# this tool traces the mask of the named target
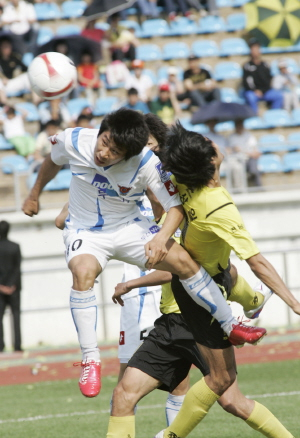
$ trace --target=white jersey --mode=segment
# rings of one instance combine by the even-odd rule
[[[112,231],[117,226],[133,220],[139,220],[140,212],[139,207],[141,198],[149,186],[163,207],[168,212],[170,208],[181,204],[177,190],[171,181],[167,173],[163,171],[160,161],[149,148],[144,147],[140,154],[111,166],[97,167],[94,161],[94,150],[96,145],[98,129],[70,128],[50,138],[52,145],[51,157],[53,162],[58,165],[69,164],[72,172],[72,177],[69,194],[69,215],[66,221],[66,227],[71,230],[87,229],[93,231]]]

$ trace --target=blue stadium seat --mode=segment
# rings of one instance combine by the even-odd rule
[[[22,60],[23,64],[24,64],[28,67],[34,58],[34,54],[30,52],[28,52],[23,55]]]
[[[168,79],[168,67],[162,66],[164,67],[159,68],[157,72],[157,78],[158,82],[161,82]],[[183,70],[180,66],[176,66],[177,70],[177,76],[179,80],[183,80]]]
[[[31,122],[40,120],[39,115],[37,108],[33,103],[29,102],[21,102],[16,104],[16,109],[19,110],[21,109],[27,112],[26,119],[26,121]]]
[[[279,134],[266,134],[259,137],[259,150],[263,153],[271,153],[282,152],[287,150],[287,148],[284,135]]]
[[[244,121],[244,125],[245,129],[250,130],[261,129],[265,129],[266,127],[265,123],[262,118],[256,116],[247,119]]]
[[[288,135],[287,139],[289,151],[293,151],[300,150],[300,132],[293,132]]]
[[[127,8],[126,11],[127,15],[131,15],[136,16],[138,12],[137,8],[133,7],[129,8]]]
[[[285,172],[300,171],[300,152],[292,152],[285,154],[283,157],[283,171]]]
[[[44,191],[54,191],[65,190],[69,189],[71,181],[72,175],[72,173],[70,169],[61,169],[57,174],[54,179],[47,183],[43,190]],[[27,185],[30,190],[33,186],[35,182],[37,177],[37,173],[31,173],[28,178],[27,181]]]
[[[144,74],[150,77],[153,83],[156,84],[157,84],[158,80],[157,81],[157,77],[154,71],[150,69],[143,69],[143,74]]]
[[[72,0],[68,1],[64,1],[61,5],[62,14],[62,18],[68,19],[81,17],[83,13],[87,6],[87,3],[84,1],[76,1]]]
[[[268,128],[283,127],[292,126],[293,123],[289,114],[286,110],[280,109],[271,109],[265,111],[263,117],[266,127]]]
[[[192,51],[195,56],[202,57],[219,56],[219,48],[216,42],[212,40],[201,40],[197,41],[192,42]]]
[[[29,165],[25,157],[24,157],[20,155],[11,155],[3,158],[0,163],[0,167],[2,168],[2,172],[5,174],[11,174],[15,172],[19,173],[22,172],[27,172],[29,169]]]
[[[289,58],[285,57],[285,59],[287,63],[289,72],[294,74],[297,75],[299,74],[299,67],[296,60],[292,58]],[[271,62],[271,73],[273,76],[279,74],[278,64],[278,60],[276,59]]]
[[[91,104],[88,99],[84,98],[74,98],[76,99],[72,99],[68,100],[67,105],[67,107],[72,117],[73,118],[77,118],[83,109],[87,107],[91,107]]]
[[[186,130],[195,132],[203,134],[207,134],[209,132],[209,128],[204,124],[197,124],[195,125],[190,123],[190,117],[186,117],[188,118],[180,118],[179,120],[182,125]]]
[[[217,123],[215,127],[215,131],[219,133],[222,132],[234,131],[235,127],[235,126],[233,121],[224,121],[226,122],[221,122]]]
[[[0,135],[0,150],[9,150],[14,149],[14,147],[1,133]]]
[[[94,116],[102,116],[112,111],[116,108],[118,102],[118,98],[113,96],[110,97],[102,98],[97,99],[93,113]]]
[[[160,19],[152,19],[148,20],[145,20],[142,24],[141,28],[142,32],[141,36],[145,37],[143,38],[148,38],[160,36],[169,36],[170,34],[170,29],[168,24],[166,20]]]
[[[175,36],[180,35],[178,36],[186,35],[195,34],[199,31],[198,26],[196,22],[187,18],[188,17],[178,17],[178,18],[170,23],[170,35]]]
[[[235,13],[227,16],[227,30],[228,32],[232,32],[239,31],[245,29],[246,25],[246,17],[245,13]]]
[[[202,18],[199,20],[199,24],[198,33],[204,34],[205,33],[214,33],[224,31],[226,31],[226,25],[224,20],[222,17],[210,15]]]
[[[56,3],[52,2],[54,3],[35,3],[34,6],[37,18],[38,21],[49,20],[53,20],[60,19],[61,17],[61,12],[59,7]]]
[[[54,34],[51,28],[45,26],[41,26],[38,31],[37,44],[40,45],[46,44],[49,41],[54,37]]]
[[[217,0],[216,3],[218,8],[227,7],[232,7],[232,0]]]
[[[220,44],[220,56],[226,56],[247,55],[251,52],[248,45],[243,38],[228,38],[227,39],[223,39]]]
[[[232,0],[232,7],[237,8],[241,7],[245,4],[249,2],[251,0]]]
[[[190,54],[190,50],[187,44],[183,42],[176,42],[172,43],[168,43],[164,45],[163,50],[163,59],[165,60],[178,59],[187,59]]]
[[[296,108],[298,109],[294,109],[291,114],[292,114],[292,121],[294,126],[299,126],[300,124],[300,108]]]
[[[261,155],[258,160],[258,168],[260,172],[265,173],[279,173],[283,171],[282,161],[281,160],[279,156],[275,154],[268,154],[264,155]]]
[[[239,63],[228,61],[229,62],[224,61],[226,62],[220,62],[215,65],[214,78],[218,81],[230,79],[240,79],[242,76],[242,69]]]
[[[62,25],[58,27],[56,31],[56,36],[64,37],[65,36],[73,35],[77,35],[81,33],[81,29],[79,26],[75,25]]]
[[[161,60],[162,58],[162,54],[159,46],[155,44],[145,44],[137,47],[136,52],[136,58],[140,60],[147,61]]]
[[[137,32],[141,32],[141,27],[137,21],[131,20],[123,20],[119,22],[120,25],[128,29],[134,29],[136,33]],[[137,33],[136,36],[138,37]]]
[[[106,31],[110,29],[110,24],[106,22],[97,22],[95,26],[95,28],[100,29],[104,31]]]
[[[221,87],[223,88],[220,88],[221,97],[221,101],[224,102],[231,102],[244,104],[244,100],[238,96],[237,92],[232,88],[225,87]]]

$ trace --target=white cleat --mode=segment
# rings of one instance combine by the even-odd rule
[[[254,319],[258,318],[264,306],[269,299],[273,294],[273,291],[268,288],[264,283],[260,282],[254,288],[254,290],[260,293],[264,296],[264,300],[262,304],[256,308],[248,311],[244,311],[245,316],[250,319]]]
[[[164,438],[164,430],[161,431],[157,434],[156,434],[154,438]]]

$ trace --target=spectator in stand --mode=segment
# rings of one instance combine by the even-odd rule
[[[191,14],[186,0],[163,0],[163,4],[165,7],[169,17],[169,20],[172,21],[176,18],[176,15],[177,11],[181,12],[182,14],[183,15],[188,17]]]
[[[60,99],[55,99],[53,100],[47,100],[41,103],[38,108],[39,117],[41,126],[40,125],[40,130],[44,130],[47,122],[51,120],[56,120],[64,129],[71,126],[72,120],[70,113],[67,107],[64,102]]]
[[[157,0],[137,0],[137,5],[142,15],[143,15],[147,18],[158,18],[159,16],[159,11],[157,7]]]
[[[35,142],[34,138],[25,131],[24,121],[22,120],[27,116],[27,112],[21,109],[19,111],[23,114],[21,115],[17,114],[15,108],[11,106],[5,108],[6,117],[2,120],[4,137],[13,145],[19,155],[26,157],[33,154],[35,150]]]
[[[94,128],[91,123],[91,118],[87,115],[82,114],[78,116],[76,123],[76,127],[87,128],[91,129]]]
[[[128,29],[124,27],[119,24],[120,18],[119,14],[117,13],[110,16],[110,28],[105,35],[110,43],[111,57],[112,55],[112,61],[120,60],[119,61],[129,60],[132,61],[135,59],[136,47],[139,43],[137,39],[134,34],[134,29]]]
[[[21,54],[34,51],[37,36],[37,32],[32,26],[37,20],[35,10],[33,5],[23,0],[11,0],[4,8],[2,19],[2,23],[6,28],[8,30],[12,32],[18,40],[18,49]]]
[[[179,100],[190,99],[192,105],[199,107],[203,106],[209,102],[216,100],[220,100],[220,91],[217,86],[216,82],[212,77],[209,71],[201,67],[199,63],[199,58],[193,55],[188,58],[188,69],[184,73],[184,82],[185,92],[177,96]]]
[[[287,59],[281,57],[278,61],[279,74],[275,75],[272,81],[272,85],[275,90],[280,90],[283,94],[284,104],[284,108],[288,111],[294,108],[299,108],[299,98],[297,93],[296,88],[299,82],[297,76],[289,72]]]
[[[85,27],[81,32],[81,35],[87,38],[93,39],[94,40],[98,42],[101,42],[105,35],[105,31],[101,29],[99,29],[95,27],[97,20],[88,20]]]
[[[52,136],[61,132],[60,126],[58,120],[49,120],[46,124],[44,130],[39,133],[36,138],[35,144],[35,148],[34,157],[35,161],[42,163],[47,155],[51,152],[51,144],[48,138]],[[39,171],[36,167],[34,171]]]
[[[159,94],[157,98],[150,103],[151,112],[155,114],[160,117],[165,124],[170,125],[174,123],[175,119],[180,116],[180,109],[179,104],[176,97],[174,93],[170,91],[169,83],[164,83],[159,86]]]
[[[234,188],[240,188],[244,186],[244,173],[246,170],[250,185],[261,186],[261,176],[258,167],[258,159],[261,154],[257,146],[257,141],[254,135],[252,134],[244,128],[244,121],[240,119],[235,121],[235,132],[228,137],[228,146],[227,150],[228,154],[228,165],[231,170],[231,174],[232,184]]]
[[[5,346],[4,342],[3,323],[4,312],[7,306],[10,306],[13,317],[14,345],[14,351],[18,352],[22,352],[21,341],[20,312],[21,273],[21,254],[20,247],[18,244],[8,240],[8,235],[10,226],[8,222],[2,220],[0,223],[0,352],[3,352]]]
[[[215,120],[210,120],[205,123],[209,127],[209,131],[206,136],[211,140],[218,145],[221,152],[224,156],[226,160],[228,144],[227,138],[222,135],[216,132],[215,127],[219,121]],[[223,166],[224,162],[222,165]]]
[[[78,80],[79,85],[84,89],[87,98],[91,103],[95,103],[95,91],[99,97],[103,97],[103,93],[104,85],[100,79],[99,68],[97,64],[93,62],[93,58],[91,52],[84,52],[81,56],[81,63],[77,66]]]
[[[140,60],[134,60],[131,65],[133,72],[134,73],[129,75],[125,83],[125,89],[128,90],[131,88],[134,88],[138,90],[139,97],[142,101],[147,102],[151,100],[152,91],[154,84],[152,80],[149,75],[143,73],[144,62]]]
[[[178,70],[176,67],[172,66],[168,68],[168,72],[167,83],[169,84],[170,88],[170,90],[176,94],[176,96],[184,93],[184,87],[183,83],[178,77]]]
[[[243,81],[244,93],[246,101],[251,107],[256,115],[258,112],[258,101],[265,101],[269,103],[272,109],[278,109],[283,107],[283,96],[282,92],[271,87],[271,73],[269,65],[261,59],[260,43],[254,38],[249,40],[250,52],[250,60],[243,66]]]
[[[126,108],[142,112],[144,114],[145,114],[149,113],[149,109],[146,103],[140,100],[138,96],[138,92],[136,88],[130,88],[127,92],[128,101],[123,105]]]
[[[218,14],[218,9],[216,0],[187,0],[187,2],[190,7],[195,9],[200,12],[201,15],[204,16],[208,14],[213,15],[217,16]]]

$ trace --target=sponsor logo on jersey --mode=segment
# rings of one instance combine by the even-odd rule
[[[119,345],[124,345],[125,343],[125,331],[120,331],[119,341]]]
[[[57,134],[56,134],[52,136],[51,135],[50,141],[52,145],[54,145],[58,143],[57,138]]]
[[[170,173],[162,169],[162,164],[160,161],[155,167],[159,175],[162,182],[164,183],[168,181],[169,181],[169,179]]]
[[[113,189],[113,187],[107,178],[99,174],[96,174],[93,181],[92,180],[92,185],[98,189],[98,196],[118,196],[117,192]]]
[[[119,190],[122,195],[124,195],[128,194],[128,193],[131,189],[131,187],[120,186],[118,183]]]
[[[170,196],[172,196],[176,194],[177,193],[178,193],[177,187],[175,187],[171,180],[169,180],[164,183],[164,184]]]
[[[149,231],[153,234],[155,234],[160,231],[160,227],[156,225],[155,225],[151,227],[150,226]]]

